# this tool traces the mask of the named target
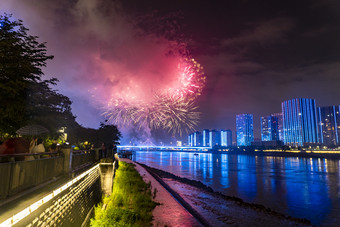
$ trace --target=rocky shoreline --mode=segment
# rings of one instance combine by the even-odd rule
[[[290,216],[279,213],[260,204],[246,202],[239,198],[225,195],[219,192],[215,192],[212,188],[205,185],[199,181],[183,178],[162,170],[153,168],[143,164],[138,163],[148,171],[158,176],[188,203],[213,226],[227,225],[238,226],[263,226],[265,222],[265,226],[311,226],[311,222],[306,219],[295,218]]]

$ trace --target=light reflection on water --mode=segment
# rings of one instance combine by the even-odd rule
[[[340,161],[327,159],[313,158],[281,157],[239,155],[231,154],[222,154],[200,153],[194,156],[194,153],[180,152],[137,151],[134,159],[138,162],[173,173],[173,174],[191,179],[198,180],[214,189],[227,195],[239,197],[248,202],[262,204],[274,210],[295,217],[310,219],[314,225],[338,225],[340,222]]]

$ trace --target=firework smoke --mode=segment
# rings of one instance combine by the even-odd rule
[[[205,79],[202,67],[188,55],[185,42],[160,33],[159,30],[167,30],[159,19],[151,17],[148,21],[157,28],[147,31],[139,25],[147,20],[126,14],[118,1],[86,0],[35,1],[36,4],[20,0],[14,0],[0,3],[1,9],[13,13],[15,19],[19,18],[24,20],[25,25],[31,29],[32,34],[37,34],[43,41],[47,41],[47,46],[50,54],[54,55],[55,59],[48,64],[45,74],[56,77],[60,80],[59,91],[70,97],[76,105],[79,100],[101,110],[109,118],[111,123],[117,124],[121,128],[135,127],[146,132],[146,137],[150,135],[150,129],[164,129],[172,134],[179,134],[183,131],[193,129],[198,120],[198,115],[194,101],[201,92]],[[80,116],[89,111],[84,108],[76,110],[76,115]],[[169,31],[175,37],[176,31]]]

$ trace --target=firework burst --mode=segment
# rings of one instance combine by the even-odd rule
[[[199,120],[200,114],[197,110],[197,107],[192,99],[181,97],[158,96],[157,98],[158,102],[156,106],[158,114],[157,115],[159,119],[155,119],[160,121],[160,126],[165,129],[170,133],[174,135],[177,134],[182,135],[183,131],[187,132],[194,130],[197,125]]]
[[[159,129],[161,128],[166,130],[173,135],[179,134],[180,136],[184,131],[186,132],[194,130],[198,123],[200,115],[193,100],[181,97],[174,97],[162,95],[155,95],[154,104],[152,105],[131,105],[125,102],[117,105],[104,112],[104,114],[110,122],[119,126],[136,126],[139,128],[147,127],[151,129]]]
[[[205,79],[203,68],[198,62],[193,59],[184,58],[178,65],[178,74],[176,82],[169,88],[165,90],[167,94],[174,97],[178,97],[190,99],[194,99],[198,96],[201,95],[202,89],[205,83],[206,77]]]
[[[140,128],[159,129],[163,129],[173,135],[182,135],[183,132],[193,131],[198,123],[200,115],[197,105],[195,103],[196,98],[201,94],[206,79],[204,75],[203,68],[200,64],[193,59],[184,58],[178,65],[178,67],[174,82],[169,85],[168,86],[153,92],[153,96],[151,100],[142,100],[134,99],[133,101],[127,98],[130,94],[125,94],[126,97],[117,96],[113,94],[105,109],[103,115],[108,118],[109,122],[120,127],[127,127],[132,126]]]

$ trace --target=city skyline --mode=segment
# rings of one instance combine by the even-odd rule
[[[232,134],[232,130],[228,129],[217,130],[213,129],[212,130],[206,129],[205,128],[202,132],[198,131],[189,134],[187,138],[188,138],[188,142],[184,144],[190,147],[207,147],[222,146],[226,147],[231,146],[233,145]]]
[[[338,13],[340,6],[339,2],[318,0],[306,1],[291,1],[279,2],[265,1],[261,3],[244,1],[207,3],[206,1],[173,1],[169,2],[147,1],[142,3],[137,1],[71,1],[48,2],[40,0],[32,4],[26,1],[16,0],[0,2],[1,13],[6,12],[12,14],[14,19],[22,19],[32,34],[39,36],[39,40],[46,41],[48,53],[55,56],[54,60],[47,63],[45,78],[56,77],[61,81],[56,89],[71,98],[73,110],[79,122],[86,127],[96,127],[106,119],[102,115],[101,102],[107,100],[111,90],[118,93],[126,81],[132,80],[136,85],[144,87],[147,92],[165,81],[170,70],[167,59],[159,56],[171,54],[165,46],[171,45],[177,50],[180,43],[204,69],[206,81],[200,95],[197,100],[198,110],[202,113],[196,130],[207,128],[235,128],[234,115],[245,113],[253,113],[255,119],[280,111],[282,101],[298,97],[317,99],[317,106],[339,105],[340,95],[337,91],[340,81],[337,76],[340,72],[340,17]],[[260,121],[254,120],[254,133],[256,138],[260,138]],[[141,97],[151,95],[142,91]]]
[[[261,116],[259,120],[260,124],[260,137],[254,137],[254,122],[252,113],[235,115],[235,119],[236,125],[235,129],[217,130],[217,132],[228,131],[235,132],[234,137],[232,137],[232,144],[239,146],[241,144],[241,146],[250,146],[250,142],[255,141],[282,141],[285,145],[292,146],[300,146],[308,144],[323,145],[330,146],[339,144],[340,138],[340,105],[324,106],[316,106],[316,100],[305,98],[297,98],[290,100],[286,100],[281,103],[282,111],[265,116]],[[193,141],[201,136],[202,142],[202,146],[210,146],[204,141],[211,141],[211,132],[216,132],[216,129],[211,128],[209,129],[203,129],[202,136],[199,131],[189,134],[188,139],[188,146],[198,146]],[[249,142],[245,142],[246,138],[249,133]],[[215,145],[221,145],[221,139],[220,143]],[[247,128],[249,124],[249,130]]]

